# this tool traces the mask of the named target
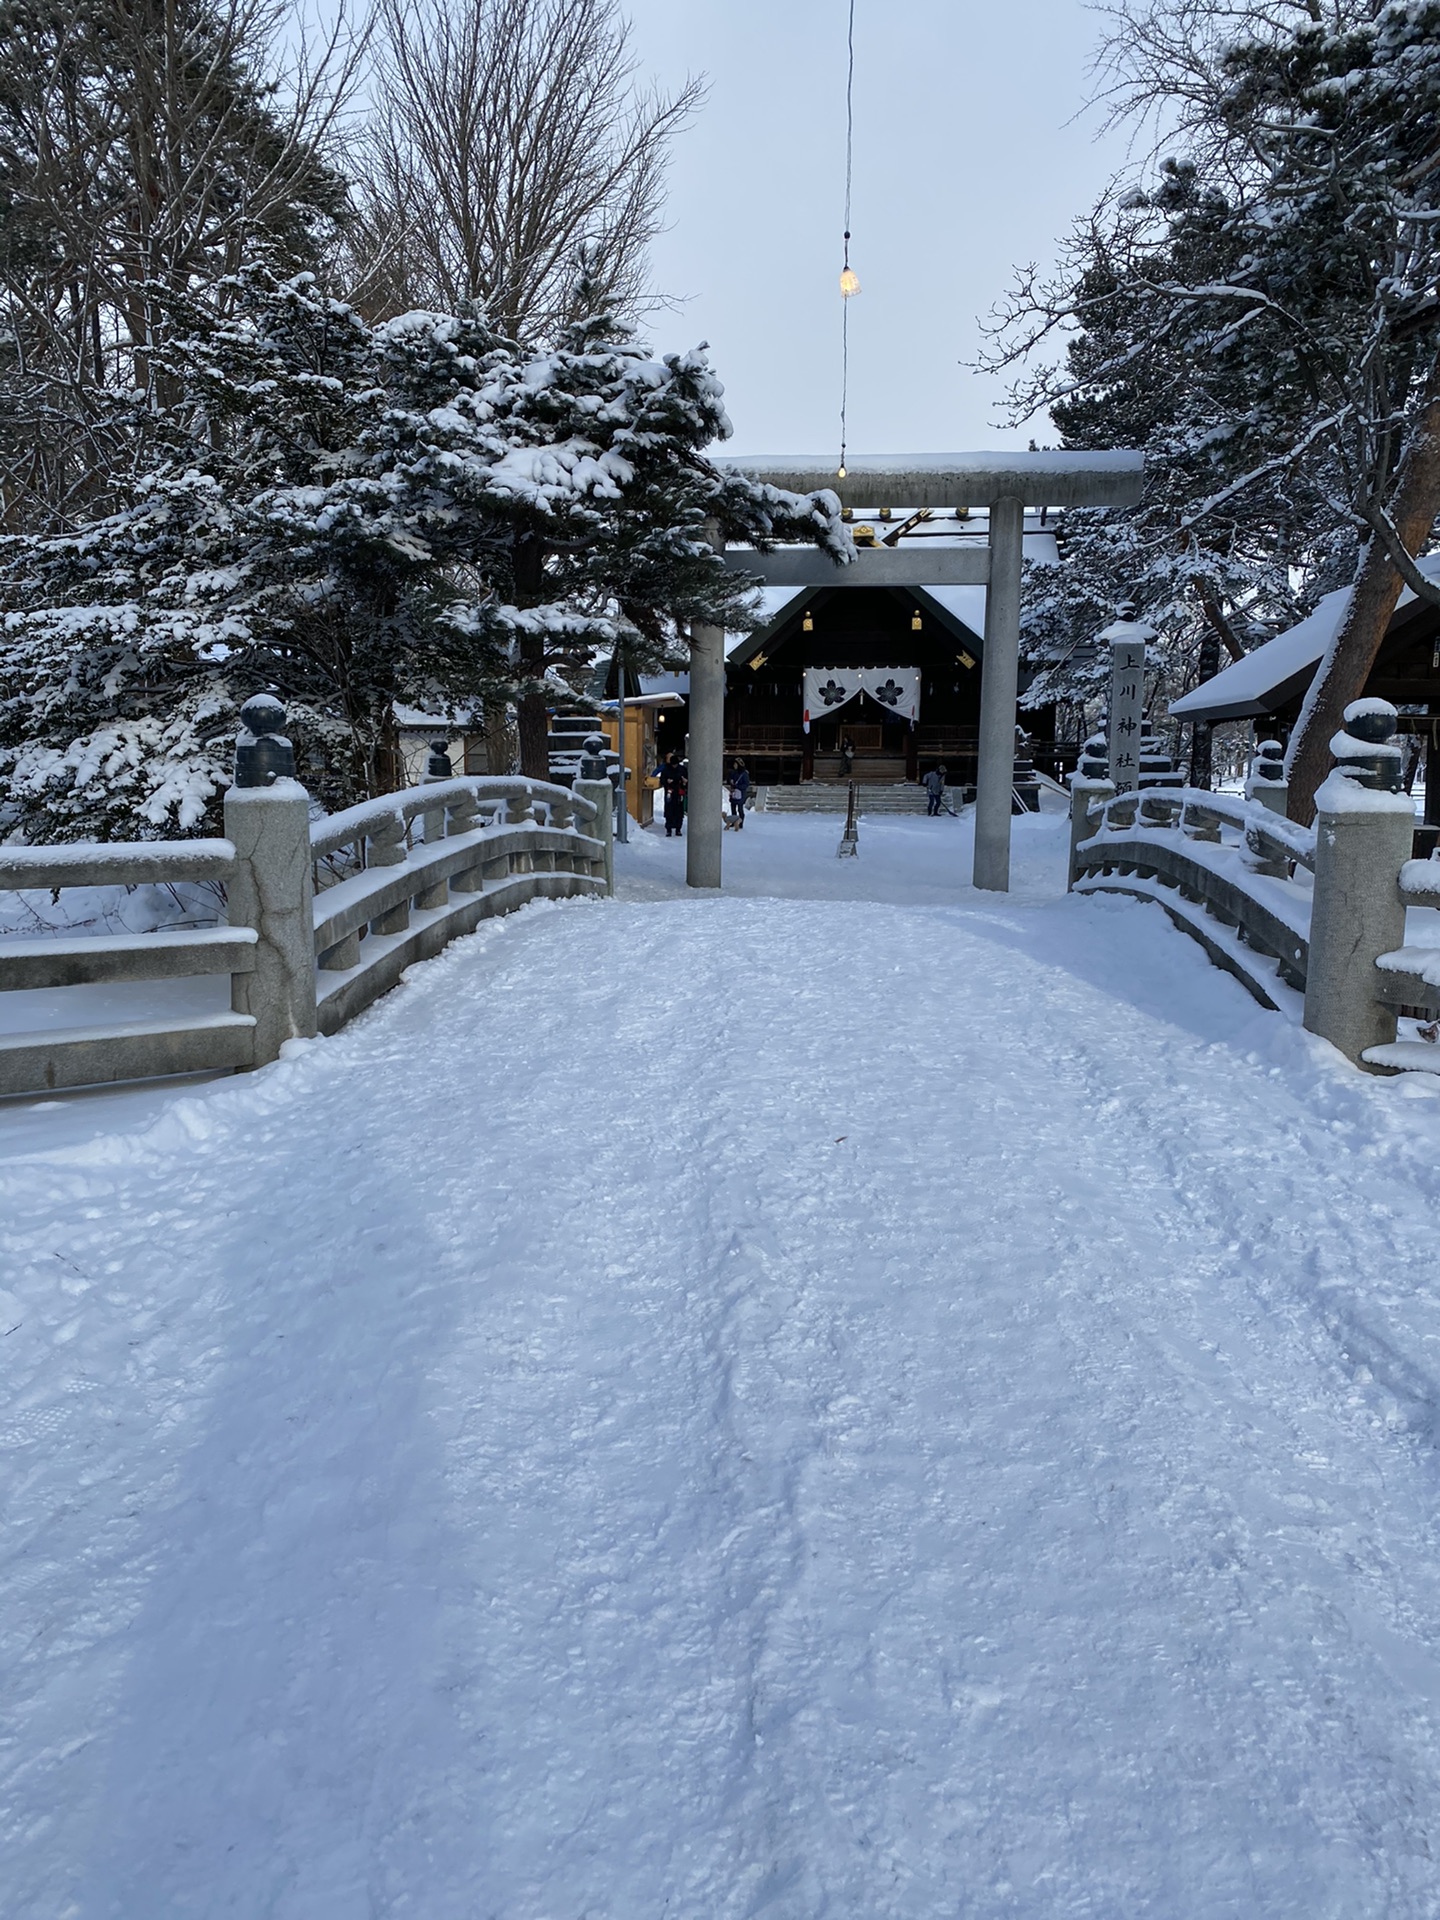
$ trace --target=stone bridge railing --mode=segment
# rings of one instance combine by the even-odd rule
[[[1396,712],[1384,702],[1365,700],[1346,710],[1346,729],[1331,742],[1337,765],[1317,795],[1316,828],[1302,829],[1283,816],[1285,788],[1264,766],[1246,799],[1184,789],[1118,794],[1107,782],[1076,778],[1072,789],[1070,887],[1078,893],[1121,892],[1156,901],[1263,1005],[1276,1009],[1286,988],[1303,995],[1305,1027],[1332,1041],[1354,1063],[1381,1071],[1410,1066],[1440,1071],[1440,1046],[1397,1038],[1397,1017],[1440,1013],[1440,946],[1405,945],[1408,907],[1440,907],[1440,861],[1409,860],[1413,829],[1413,803],[1399,788],[1400,750],[1391,743]]]
[[[212,882],[225,888],[228,925],[151,933],[0,941],[0,991],[170,980],[205,974],[230,976],[229,1010],[83,1021],[69,1027],[0,1033],[0,1094],[22,1094],[196,1072],[258,1067],[275,1059],[287,1039],[334,1033],[396,983],[405,969],[491,917],[535,899],[603,895],[612,887],[610,782],[602,776],[567,789],[520,778],[439,779],[312,822],[310,797],[297,781],[278,703],[262,699],[247,704],[236,759],[236,781],[225,797],[225,839],[0,849],[0,890]]]
[[[1315,838],[1255,801],[1184,788],[1120,794],[1107,784],[1077,780],[1072,793],[1071,887],[1076,892],[1120,891],[1156,901],[1266,1007],[1279,1005],[1272,989],[1276,979],[1303,993],[1307,971],[1312,896],[1305,880],[1314,868]]]

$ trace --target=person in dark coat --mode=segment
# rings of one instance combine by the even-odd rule
[[[731,811],[731,825],[737,830],[743,829],[745,808],[751,786],[751,776],[742,759],[737,759],[731,773],[729,787],[729,795]]]
[[[677,752],[672,750],[656,771],[663,793],[663,806],[666,836],[681,836],[683,832],[687,786],[686,769],[680,762]]]

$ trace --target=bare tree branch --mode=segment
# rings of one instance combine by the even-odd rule
[[[660,229],[664,171],[670,140],[702,99],[702,84],[692,80],[674,97],[636,87],[627,27],[611,0],[403,0],[378,0],[377,94],[383,103],[353,157],[362,177],[353,273],[358,299],[377,313],[424,305],[449,311],[476,303],[511,336],[543,340],[572,317],[576,265],[583,257],[591,285],[619,312],[633,317],[647,306],[647,246]]]

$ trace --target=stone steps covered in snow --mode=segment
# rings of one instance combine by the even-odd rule
[[[848,785],[842,782],[825,782],[816,780],[796,786],[770,786],[757,789],[756,810],[776,813],[813,812],[846,814],[848,804]],[[880,814],[925,814],[927,798],[924,786],[908,783],[885,785],[856,782],[857,806],[862,817]],[[959,811],[954,794],[949,794],[948,803]]]

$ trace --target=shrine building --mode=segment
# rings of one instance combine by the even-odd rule
[[[726,664],[725,755],[743,757],[758,785],[785,785],[842,778],[847,744],[852,751],[851,772],[856,781],[913,782],[942,762],[952,787],[973,787],[976,780],[981,687],[984,671],[985,586],[769,587],[761,589],[762,625],[730,645]],[[847,511],[857,546],[901,548],[915,563],[912,578],[923,582],[925,554],[988,541],[986,512],[917,513]],[[1025,516],[1025,558],[1042,564],[1058,562],[1054,517],[1037,510]],[[1041,766],[1056,757],[1054,709],[1025,716]]]

